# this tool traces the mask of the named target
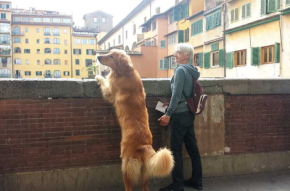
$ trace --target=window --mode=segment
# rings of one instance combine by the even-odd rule
[[[60,54],[60,49],[58,48],[54,48],[54,54]]]
[[[44,40],[44,44],[51,44],[50,38],[45,38]]]
[[[172,24],[174,21],[173,13],[170,13],[169,16],[169,24]]]
[[[215,51],[217,52],[213,52],[211,53],[212,57],[212,66],[219,66],[219,51]]]
[[[64,30],[64,34],[67,34],[67,30],[65,28]]]
[[[75,64],[78,65],[79,65],[79,59],[75,59]]]
[[[63,19],[63,23],[71,23],[71,19]]]
[[[64,40],[64,44],[67,45],[67,40]]]
[[[82,54],[81,53],[81,49],[73,49],[73,54],[78,55]]]
[[[96,18],[94,18],[94,23],[97,23],[98,21],[98,19]]]
[[[172,35],[171,34],[168,38],[168,44],[169,46],[176,43],[176,34]]]
[[[30,49],[24,49],[24,53],[30,53]]]
[[[90,39],[90,44],[92,45],[96,44],[95,39]]]
[[[64,54],[67,54],[69,52],[66,50],[64,50]]]
[[[40,60],[37,60],[37,65],[40,65]]]
[[[83,39],[83,44],[88,44],[88,40],[87,39]]]
[[[249,3],[242,6],[242,16],[243,20],[245,18],[251,17],[251,3]]]
[[[134,36],[136,33],[136,24],[133,24],[133,30],[132,31]]]
[[[206,30],[210,30],[217,27],[221,25],[221,12],[220,10],[206,17]]]
[[[157,7],[155,10],[155,14],[160,14],[160,7]]]
[[[6,13],[1,13],[1,19],[6,19]]]
[[[16,70],[15,73],[15,78],[21,78],[22,77],[21,72],[20,70]]]
[[[54,61],[54,65],[61,65],[61,61],[59,59],[55,59]]]
[[[169,58],[170,66],[171,69],[176,68],[175,56],[174,58],[174,56]]]
[[[173,13],[174,21],[178,21],[189,16],[189,3],[184,3],[186,4],[177,5],[179,6],[174,7]]]
[[[26,65],[29,65],[29,60],[26,60]]]
[[[42,71],[36,71],[36,76],[42,76]]]
[[[74,42],[74,44],[81,44],[81,39],[75,39]]]
[[[33,18],[33,22],[41,22],[41,18]]]
[[[193,65],[195,66],[199,66],[200,54],[201,53],[196,53],[198,54],[194,54]]]
[[[60,23],[61,21],[61,19],[59,18],[53,18],[52,22],[55,23]]]
[[[28,44],[29,42],[29,40],[27,39],[25,39],[25,43]]]
[[[86,52],[87,55],[93,55],[94,53],[94,49],[87,49]]]
[[[87,59],[85,60],[86,64],[86,67],[88,67],[92,65],[92,59]]]
[[[39,31],[39,28],[36,28],[36,33],[39,33],[40,29]]]
[[[15,37],[14,39],[14,43],[21,43],[21,41],[19,37]]]
[[[80,76],[80,70],[76,70],[75,73],[76,71],[76,76]]]
[[[46,70],[44,76],[46,78],[51,78],[52,76],[51,75],[51,71],[50,70]]]
[[[38,40],[37,38],[36,43],[39,44],[40,42],[39,38]]]
[[[28,27],[25,27],[25,32],[28,33]]]
[[[69,72],[68,71],[64,71],[63,74],[65,76],[69,76]]]
[[[59,36],[60,34],[60,30],[58,28],[54,28],[53,31],[53,36]]]
[[[198,21],[197,21],[193,23],[192,22],[191,29],[191,36],[197,35],[203,32],[203,21],[202,19]]]
[[[163,59],[159,61],[159,70],[165,70],[169,69],[169,64],[168,59]]]
[[[24,17],[22,18],[23,22],[31,22],[31,18],[29,17]]]
[[[160,43],[160,48],[166,48],[166,40],[161,40]]]
[[[58,38],[54,38],[56,39],[53,39],[53,44],[60,44],[60,40]]]
[[[121,41],[121,35],[119,35],[118,38],[118,42],[120,45]]]
[[[234,22],[239,20],[239,10],[240,9],[236,8],[232,10],[231,11],[231,22]]]
[[[50,36],[51,35],[50,28],[46,27],[44,29],[44,35],[46,36]]]
[[[262,47],[261,50],[261,63],[263,64],[267,64],[274,63],[274,46],[269,46],[265,47]]]
[[[51,21],[51,19],[49,18],[43,18],[43,22],[48,23],[52,22]]]
[[[49,48],[45,48],[44,51],[45,54],[50,54],[51,53],[51,49]]]
[[[40,54],[40,49],[37,49],[37,54]]]
[[[21,59],[14,59],[14,64],[17,65],[21,65]]]
[[[156,28],[156,22],[155,20],[152,24],[152,29],[155,30]]]
[[[261,15],[269,14],[275,12],[277,12],[280,8],[280,0],[261,0]],[[286,3],[287,5],[287,2]]]
[[[51,65],[51,60],[49,59],[45,59],[45,65]]]
[[[21,17],[13,17],[13,21],[21,21]]]
[[[106,21],[106,19],[104,18],[102,18],[102,22],[105,23]]]
[[[188,27],[185,31],[185,42],[189,42],[189,29]]]
[[[248,51],[244,50],[239,50],[241,51],[235,51],[234,54],[234,64],[236,67],[241,66],[245,66],[247,62],[246,61],[247,58],[246,53]]]
[[[31,72],[29,71],[25,71],[25,76],[31,76]]]

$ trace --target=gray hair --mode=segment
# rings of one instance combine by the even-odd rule
[[[175,46],[175,50],[176,52],[179,51],[183,53],[185,55],[190,54],[190,59],[192,59],[194,54],[193,46],[189,44],[185,43],[180,43]]]

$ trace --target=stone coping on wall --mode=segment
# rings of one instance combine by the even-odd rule
[[[0,79],[0,99],[30,99],[63,98],[101,98],[101,93],[99,87],[95,80],[62,79]],[[238,78],[204,78],[199,80],[204,87],[205,94],[215,94],[238,95],[247,95],[290,94],[290,78],[270,78],[264,79],[258,78],[254,79]],[[164,97],[168,97],[171,95],[170,82],[170,78],[161,78],[157,79],[143,79],[143,82],[147,97],[159,96]]]

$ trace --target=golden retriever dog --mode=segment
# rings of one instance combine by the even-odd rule
[[[107,101],[113,104],[116,110],[116,114],[120,125],[122,134],[121,147],[122,173],[126,191],[132,191],[133,187],[140,179],[143,187],[143,191],[148,191],[148,177],[161,177],[169,175],[173,168],[174,163],[171,151],[167,149],[160,149],[157,153],[152,147],[152,135],[149,126],[148,114],[145,101],[145,94],[142,81],[138,73],[134,68],[128,55],[124,51],[118,50],[111,50],[108,54],[96,57],[100,63],[110,67],[111,71],[106,80],[101,76],[96,76],[96,79],[100,86],[102,91],[103,98]]]

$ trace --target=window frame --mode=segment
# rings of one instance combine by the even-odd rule
[[[221,66],[219,66],[219,50],[214,50],[216,51],[212,51],[210,54],[210,64],[212,68],[216,68]],[[218,55],[217,63],[218,64],[214,65],[214,60],[215,62],[214,57],[215,53],[216,54]]]
[[[247,65],[247,49],[242,49],[244,50],[239,50],[234,52],[234,67],[242,67]],[[241,55],[240,57],[241,53],[245,53],[243,55],[244,63],[242,63],[242,59]],[[238,54],[239,56],[239,63],[241,64],[238,64]]]
[[[271,45],[269,46],[261,47],[261,64],[271,64],[275,63],[275,45]],[[267,49],[267,60],[269,60],[270,53],[269,55],[270,50],[268,49],[272,48],[272,61],[265,62],[265,54],[264,56],[265,52],[265,49]]]

